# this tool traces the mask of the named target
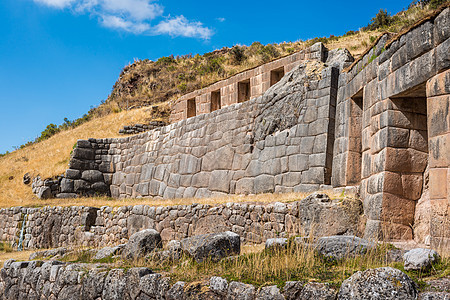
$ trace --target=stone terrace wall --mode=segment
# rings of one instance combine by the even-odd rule
[[[270,89],[261,97],[227,107],[209,114],[204,114],[135,136],[111,139],[91,139],[87,141],[79,141],[71,159],[61,190],[68,195],[100,192],[108,184],[112,197],[161,197],[165,198],[202,197],[229,194],[245,194],[271,192],[311,191],[330,184],[332,152],[334,137],[334,116],[339,68],[352,61],[347,50],[330,51],[329,66],[316,61],[301,64]]]
[[[17,207],[0,210],[0,239],[17,246],[23,227],[23,248],[47,248],[80,246],[101,247],[125,243],[132,234],[144,229],[153,228],[159,231],[163,240],[180,239],[198,234],[220,232],[229,230],[241,235],[241,242],[262,242],[269,238],[293,234],[309,235],[310,231],[316,236],[343,234],[357,234],[359,218],[362,211],[359,200],[330,201],[328,198],[310,197],[304,200],[287,204],[279,203],[262,205],[252,204],[229,203],[216,206],[195,204],[186,206],[151,207],[147,205],[125,206],[117,208],[107,207],[98,208],[86,207],[60,207],[26,208]],[[318,227],[316,222],[323,222]]]
[[[250,89],[249,94],[250,99],[256,98],[263,95],[273,83],[271,83],[271,71],[282,69],[283,75],[291,71],[302,62],[308,60],[316,60],[326,62],[329,50],[324,47],[322,43],[317,43],[307,49],[301,51],[265,64],[233,76],[225,80],[222,80],[205,88],[184,95],[178,99],[172,110],[170,121],[175,122],[188,118],[187,112],[188,108],[187,100],[191,99],[195,99],[195,112],[197,115],[212,112],[211,100],[211,92],[216,91],[220,91],[220,103],[222,108],[239,102],[238,87],[239,82],[249,80]]]
[[[438,220],[439,227],[448,229],[450,194],[448,173],[450,164],[448,158],[450,151],[448,140],[449,132],[449,90],[450,82],[448,72],[450,65],[450,8],[446,8],[435,17],[427,20],[389,44],[387,34],[356,64],[347,72],[342,73],[339,79],[339,87],[336,111],[336,124],[332,180],[332,186],[341,186],[361,184],[361,195],[368,220],[366,226],[366,237],[382,235],[387,238],[400,239],[410,239],[414,237],[415,215],[419,214],[416,204],[426,186],[428,167],[429,171],[430,192],[434,213],[428,208],[420,213],[428,216],[429,223]],[[450,234],[432,232],[428,228],[428,235],[432,237],[432,245],[437,246],[446,239],[450,242]],[[429,162],[428,153],[432,154]],[[420,236],[422,243],[425,236]],[[443,153],[447,154],[446,160]]]

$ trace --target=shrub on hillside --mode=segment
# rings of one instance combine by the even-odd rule
[[[379,11],[374,18],[372,18],[369,24],[365,27],[362,29],[365,31],[371,30],[375,30],[381,28],[386,27],[393,23],[394,19],[387,11],[387,10],[380,9]]]
[[[232,47],[230,51],[231,59],[232,64],[236,65],[240,65],[247,57],[245,56],[245,52],[244,48],[237,45],[236,45]]]

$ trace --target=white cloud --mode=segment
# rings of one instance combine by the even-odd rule
[[[46,5],[51,7],[60,8],[64,8],[70,5],[73,2],[77,0],[34,0],[35,2]]]
[[[63,9],[67,8],[77,13],[86,13],[98,18],[101,25],[116,30],[121,30],[138,34],[168,34],[172,36],[179,36],[209,39],[213,34],[212,30],[206,27],[200,22],[190,21],[183,16],[178,16],[174,18],[169,17],[161,21],[155,25],[150,24],[156,21],[155,19],[163,17],[164,8],[153,0],[33,0],[34,2],[46,5],[50,7]]]
[[[222,17],[218,17],[220,18],[216,18],[217,21],[222,22],[226,21],[226,19]]]
[[[125,31],[132,32],[138,34],[149,30],[150,28],[149,24],[144,23],[134,22],[125,20],[122,18],[117,16],[111,15],[105,15],[101,17],[102,21],[101,21],[103,26],[114,29],[120,29]]]
[[[201,22],[192,22],[188,20],[183,16],[176,16],[178,17],[168,19],[159,23],[159,24],[155,26],[155,33],[160,34],[168,34],[172,36],[197,37],[204,39],[209,39],[213,33],[211,29],[204,27]]]

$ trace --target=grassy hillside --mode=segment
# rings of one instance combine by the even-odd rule
[[[168,110],[171,101],[183,94],[202,87],[247,69],[302,49],[319,41],[325,43],[328,48],[347,48],[356,58],[362,54],[379,35],[386,31],[399,32],[432,11],[438,0],[432,0],[427,4],[416,5],[392,17],[382,11],[370,22],[367,30],[351,32],[339,37],[316,38],[312,40],[263,45],[257,42],[249,46],[237,46],[226,48],[202,55],[188,55],[181,57],[164,57],[155,62],[147,60],[137,61],[124,68],[107,101],[78,120],[61,125],[56,129],[51,126],[34,143],[30,143],[25,147],[0,157],[0,206],[31,205],[38,203],[31,191],[31,187],[22,184],[22,176],[27,172],[35,176],[48,177],[61,174],[66,170],[72,148],[77,139],[112,137],[117,136],[120,128],[125,125],[145,122],[155,118],[147,108],[125,110],[162,102],[161,107]],[[56,201],[47,204],[60,203]]]

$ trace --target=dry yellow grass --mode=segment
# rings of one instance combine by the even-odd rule
[[[28,172],[35,176],[39,174],[44,178],[64,173],[67,168],[71,152],[74,145],[78,139],[115,137],[119,136],[118,131],[122,126],[137,123],[142,123],[152,115],[146,108],[139,109],[112,114],[99,118],[94,119],[76,128],[61,132],[44,141],[13,152],[10,154],[0,158],[0,207],[31,205],[38,202],[31,191],[31,187],[23,184],[22,179],[23,175]]]
[[[206,198],[159,199],[149,198],[134,198],[116,199],[105,197],[85,197],[73,199],[54,199],[40,200],[31,193],[31,188],[22,184],[23,188],[30,191],[30,197],[21,199],[20,201],[3,201],[0,195],[0,207],[4,208],[16,206],[38,207],[49,206],[59,206],[63,207],[76,206],[86,206],[97,207],[106,206],[117,207],[129,205],[138,205],[140,204],[152,206],[166,206],[200,204],[218,205],[225,203],[265,203],[282,202],[286,203],[300,200],[306,197],[308,193],[267,194],[249,195],[231,195],[222,197]],[[341,195],[331,191],[324,191],[333,199],[340,197]]]
[[[20,251],[4,252],[0,252],[0,268],[2,268],[6,260],[10,259],[14,259],[18,261],[24,261],[28,260],[31,253],[36,252],[32,250],[27,250],[25,251]]]

